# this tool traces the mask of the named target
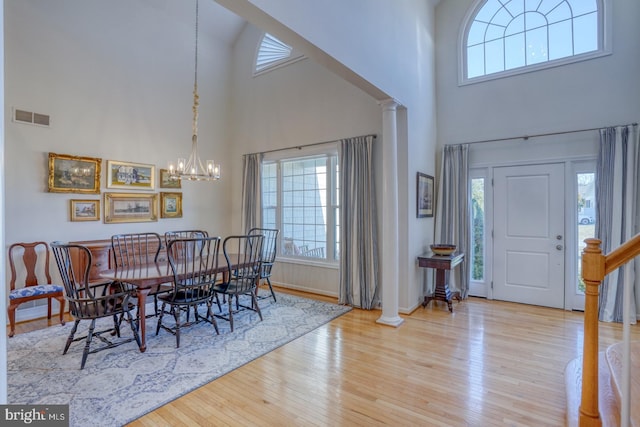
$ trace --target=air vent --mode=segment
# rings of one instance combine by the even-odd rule
[[[50,127],[50,116],[48,115],[17,109],[14,108],[13,121],[16,122],[36,125]]]

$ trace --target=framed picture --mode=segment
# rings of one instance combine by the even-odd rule
[[[107,160],[107,188],[135,190],[153,190],[155,181],[155,165]]]
[[[434,177],[418,172],[417,175],[417,201],[416,199],[417,215],[418,218],[425,217],[434,217]]]
[[[160,169],[160,188],[169,188],[180,189],[181,187],[181,181],[180,179],[174,180],[170,180],[169,177],[169,171],[166,169]]]
[[[49,171],[48,176],[48,192],[100,194],[101,158],[84,157],[49,153],[48,166]]]
[[[70,202],[70,221],[96,221],[100,219],[100,200],[83,200],[72,199]]]
[[[104,193],[104,223],[148,222],[157,221],[157,193],[149,194],[121,193]]]
[[[172,192],[160,192],[160,212],[161,218],[182,218],[182,193]]]

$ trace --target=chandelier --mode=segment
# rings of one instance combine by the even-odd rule
[[[221,176],[221,167],[212,160],[208,160],[203,164],[198,152],[198,115],[199,97],[197,89],[198,53],[198,0],[196,0],[195,37],[195,68],[193,98],[193,108],[192,135],[191,152],[188,159],[184,158],[178,158],[177,162],[169,161],[168,165],[169,179],[174,180],[209,181],[219,180]]]

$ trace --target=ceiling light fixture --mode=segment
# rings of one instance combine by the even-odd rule
[[[198,29],[199,7],[198,0],[196,0],[195,37],[195,70],[194,79],[193,102],[192,142],[190,155],[188,159],[178,157],[177,162],[171,161],[168,164],[169,178],[173,180],[212,181],[220,179],[221,175],[221,167],[212,160],[207,160],[203,165],[198,152],[198,117],[199,97],[197,89],[198,55]]]

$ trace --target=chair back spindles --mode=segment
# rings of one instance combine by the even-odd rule
[[[179,295],[188,299],[202,301],[213,296],[213,287],[217,281],[218,265],[218,256],[220,244],[220,237],[202,237],[171,240],[168,245],[167,252],[174,279],[174,296]]]
[[[89,268],[82,272],[75,270],[75,264],[72,262],[73,258],[72,251],[79,251],[76,255],[79,265],[91,266],[92,262],[92,257],[91,253],[86,247],[78,245],[64,245],[56,241],[52,245],[52,249],[65,290],[65,294],[70,304],[70,313],[77,316],[79,308],[75,302],[86,297],[93,298],[92,291],[86,288],[86,284],[89,283]]]
[[[164,236],[165,240],[165,246],[168,247],[170,241],[178,239],[201,238],[205,238],[210,236],[206,230],[200,230],[194,229],[192,230],[183,230],[169,231],[165,232]]]
[[[249,231],[248,235],[262,235],[264,236],[262,248],[260,278],[266,280],[275,303],[276,300],[276,296],[270,281],[273,266],[275,262],[277,249],[277,242],[279,231],[278,229],[258,228],[254,228]]]
[[[162,245],[162,239],[158,233],[149,232],[145,233],[134,233],[113,235],[111,239],[112,243],[112,249],[115,265],[117,267],[134,267],[155,262],[157,261]]]
[[[225,239],[223,249],[228,268],[231,273],[230,275],[234,280],[239,293],[249,292],[255,287],[260,276],[260,270],[264,236],[262,235],[246,235],[244,236],[230,236]],[[234,263],[230,256],[237,256],[237,262]]]

